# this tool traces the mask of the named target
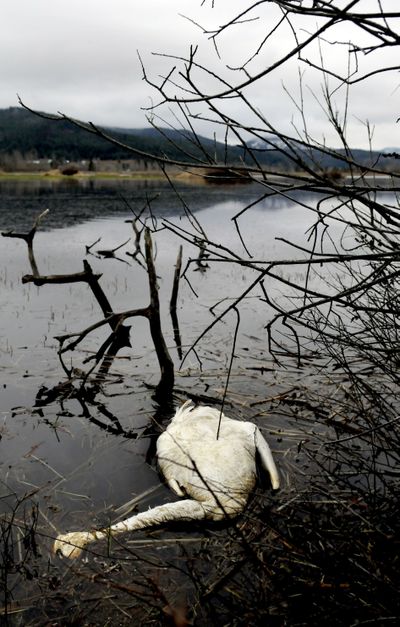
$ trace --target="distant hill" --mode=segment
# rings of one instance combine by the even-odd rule
[[[65,163],[66,161],[144,159],[129,152],[79,128],[67,121],[54,121],[42,118],[20,107],[0,109],[0,167],[5,168],[5,164],[15,154],[25,161],[44,160]],[[167,156],[172,159],[186,162],[198,160],[206,161],[206,153],[222,163],[227,157],[229,163],[253,163],[242,147],[230,146],[226,152],[225,145],[204,137],[195,138],[191,132],[166,129],[157,130],[151,127],[140,129],[109,128],[105,130],[124,143],[150,154]],[[279,150],[279,144],[266,150],[262,140],[252,145],[259,162],[273,169],[293,169],[293,165]],[[399,163],[392,158],[385,158],[381,153],[358,150],[353,150],[353,156],[362,166],[376,164],[382,168],[396,167]],[[343,168],[343,161],[314,149],[302,154],[306,163],[317,162],[323,168]],[[338,150],[336,154],[343,154],[343,150]]]
[[[56,121],[42,118],[20,107],[14,107],[0,110],[0,156],[17,152],[24,156],[29,155],[30,158],[49,159],[60,161],[76,161],[84,159],[110,160],[135,159],[135,155],[64,120]],[[225,155],[225,145],[206,138],[198,137],[201,147],[193,140],[193,134],[165,129],[158,130],[151,128],[133,129],[110,128],[105,130],[114,137],[122,142],[145,152],[185,162],[201,159],[205,161],[205,152],[222,161]],[[233,162],[240,162],[243,154],[243,150],[232,146],[229,150],[229,159]]]

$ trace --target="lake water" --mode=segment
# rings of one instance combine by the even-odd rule
[[[161,485],[154,464],[145,463],[149,447],[148,428],[156,409],[147,384],[157,384],[158,370],[146,319],[132,319],[132,349],[121,350],[111,369],[109,379],[89,408],[68,397],[38,407],[37,396],[66,380],[57,355],[57,334],[80,331],[101,319],[99,308],[86,284],[36,286],[21,283],[21,277],[30,272],[25,242],[16,239],[0,238],[0,306],[1,316],[0,345],[0,469],[2,480],[0,508],[11,512],[15,498],[29,495],[40,504],[40,529],[51,536],[64,529],[86,527],[108,512],[154,486],[155,492],[141,501],[141,507],[171,499],[171,493]],[[134,250],[132,227],[127,221],[145,206],[151,207],[151,225],[158,227],[154,239],[165,338],[177,368],[177,394],[183,399],[187,390],[221,399],[237,318],[231,313],[209,333],[180,369],[168,307],[178,247],[183,242],[183,268],[190,257],[197,258],[198,250],[163,226],[170,224],[193,231],[183,208],[187,204],[210,239],[242,255],[246,253],[231,218],[261,194],[258,185],[215,187],[179,185],[179,197],[165,182],[55,182],[42,180],[32,183],[0,182],[0,230],[28,231],[39,212],[50,209],[35,237],[36,260],[41,274],[81,272],[84,258],[102,275],[101,284],[116,312],[148,305],[147,273],[126,253]],[[296,384],[305,375],[287,369],[283,379],[269,358],[264,327],[271,312],[259,303],[259,289],[242,303],[240,327],[226,411],[237,417],[258,418],[250,403]],[[180,284],[178,314],[184,352],[213,319],[256,278],[254,271],[220,262],[201,272],[192,264]],[[317,200],[298,195],[300,204],[284,198],[263,199],[240,219],[241,234],[254,259],[283,259],[294,256],[289,246],[276,237],[300,242],[313,219],[302,203],[314,206]],[[103,329],[88,337],[77,350],[65,357],[70,367],[84,368],[83,360],[96,351],[107,335]],[[275,450],[287,446],[287,439],[282,445],[282,416],[268,415],[261,425]],[[116,254],[117,258],[104,259],[95,254],[86,255],[86,246],[100,240],[90,251],[114,248],[131,238]],[[264,286],[270,295],[279,296],[280,287],[266,279]],[[301,434],[292,430],[288,443],[296,448]],[[292,280],[302,280],[301,269],[291,275]]]

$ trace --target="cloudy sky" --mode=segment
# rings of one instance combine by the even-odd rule
[[[267,30],[280,16],[269,2],[253,14],[261,19],[229,30],[218,40],[221,59],[209,39],[193,21],[209,29],[228,20],[248,4],[238,0],[145,0],[1,0],[0,45],[0,107],[17,105],[17,92],[29,107],[49,112],[61,111],[74,117],[105,125],[124,127],[142,127],[147,125],[145,108],[158,101],[157,93],[143,79],[137,52],[139,51],[151,80],[166,75],[175,62],[169,58],[154,56],[153,52],[186,57],[190,44],[199,44],[198,59],[214,71],[232,81],[236,75],[242,81],[245,75],[225,68],[238,66],[257,49]],[[389,75],[379,75],[368,84],[356,87],[351,94],[348,118],[349,140],[354,145],[365,147],[368,139],[367,122],[374,131],[374,148],[400,145],[400,126],[395,123],[400,114],[400,74],[393,73]],[[301,130],[303,123],[297,109],[300,97],[298,65],[293,62],[273,76],[246,90],[246,94],[267,119],[285,131]],[[308,68],[302,77],[309,129],[318,139],[325,138],[330,145],[339,143],[327,122],[322,105],[321,77]],[[293,33],[283,25],[255,58],[249,68],[253,74],[277,59],[294,45]],[[342,71],[346,68],[347,58],[340,46],[322,43],[325,62]],[[225,102],[226,111],[244,124],[254,124],[256,118],[237,101]],[[208,93],[221,89],[219,84],[200,74],[197,78]],[[305,37],[317,27],[317,22],[297,23],[299,37]],[[342,89],[334,95],[334,106],[341,112],[346,96]],[[342,41],[354,38],[354,33],[342,26],[336,37]],[[393,65],[398,62],[391,51],[382,55],[378,62]],[[211,122],[203,122],[198,131],[211,136],[215,127]],[[156,110],[166,122],[173,120],[173,113],[166,107]],[[371,70],[375,63],[369,59],[360,59],[363,69]],[[361,0],[364,9],[376,6],[376,0]],[[398,0],[382,0],[385,5],[398,9]],[[199,105],[193,105],[195,112],[200,112]],[[319,49],[310,52],[318,57]]]

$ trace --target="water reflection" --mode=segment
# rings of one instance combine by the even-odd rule
[[[32,181],[17,181],[0,179],[0,229],[26,230],[30,228],[36,216],[48,207],[51,211],[42,226],[44,230],[72,226],[96,218],[125,215],[127,211],[127,203],[136,211],[140,211],[144,205],[150,202],[152,212],[157,216],[181,216],[185,215],[184,204],[190,207],[191,211],[196,212],[210,205],[231,200],[239,201],[243,204],[255,201],[260,195],[259,185],[253,184],[244,186],[220,185],[215,188],[177,183],[176,187],[179,193],[180,199],[165,180],[124,180],[80,179],[54,180],[43,178]],[[287,206],[291,201],[278,196],[269,199],[267,204],[270,209]]]
[[[121,502],[159,482],[155,469],[145,462],[151,458],[154,439],[151,425],[168,418],[169,412],[155,405],[148,384],[157,385],[159,375],[147,321],[133,320],[132,348],[121,351],[114,362],[107,382],[86,407],[74,394],[51,398],[48,392],[64,385],[65,377],[57,358],[58,345],[55,336],[84,329],[102,317],[86,285],[21,285],[20,278],[29,271],[25,243],[2,238],[0,250],[0,303],[3,321],[0,337],[3,382],[0,463],[8,488],[20,494],[31,488],[55,508],[46,514],[57,528],[87,525],[88,509],[97,512]],[[112,257],[100,259],[100,255],[91,255],[90,260],[115,311],[147,306],[149,297],[145,270],[131,258],[135,251],[132,227],[124,221],[132,218],[126,203],[139,211],[151,197],[152,212],[159,222],[167,217],[186,229],[190,226],[185,214],[183,202],[190,207],[211,239],[243,255],[243,246],[231,218],[247,204],[252,203],[261,194],[258,186],[209,188],[179,185],[180,198],[162,181],[81,182],[40,180],[33,183],[0,182],[1,204],[0,217],[1,229],[29,230],[35,217],[45,208],[51,209],[35,240],[35,250],[40,274],[80,272],[87,252],[86,247],[99,239],[93,250],[112,250],[132,236],[132,240],[117,252],[125,264]],[[195,264],[188,270],[189,283],[181,282],[177,309],[183,353],[216,314],[209,309],[219,302],[221,307],[237,296],[252,279],[252,271],[229,264],[212,265],[203,257],[200,264],[211,266],[204,272],[195,271]],[[252,255],[267,258],[288,256],[287,246],[274,237],[300,238],[309,225],[308,212],[286,198],[265,199],[240,221],[242,235]],[[183,398],[192,392],[217,397],[223,385],[232,341],[231,320],[224,320],[209,336],[199,352],[203,373],[195,355],[190,355],[177,381],[178,395]],[[265,310],[260,310],[258,295],[251,295],[241,305],[241,338],[237,346],[241,369],[234,373],[234,393],[247,395],[264,394],[265,379],[249,375],[247,368],[267,361],[265,345]],[[169,318],[169,304],[177,255],[181,240],[169,230],[157,232],[156,256],[165,338],[178,370],[180,361],[174,340],[175,326]],[[79,369],[106,339],[105,330],[100,329],[70,356],[69,367]],[[198,260],[200,250],[185,241],[183,268],[190,257]],[[266,279],[265,289],[275,289]]]

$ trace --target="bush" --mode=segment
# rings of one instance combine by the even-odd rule
[[[78,173],[79,171],[79,169],[74,165],[68,165],[60,169],[60,171],[62,175],[68,176],[72,176]]]

